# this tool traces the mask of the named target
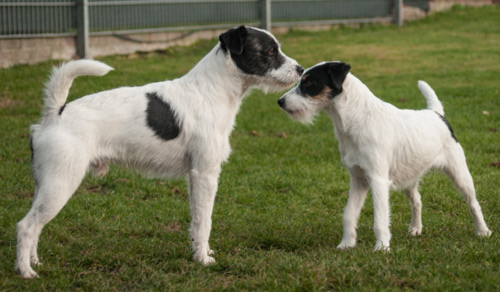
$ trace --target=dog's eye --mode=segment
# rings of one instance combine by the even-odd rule
[[[272,47],[272,48],[264,52],[265,55],[269,56],[273,56],[277,54],[277,49],[274,47]]]
[[[303,81],[302,84],[304,86],[309,86],[313,85],[313,83],[311,79],[307,79]]]

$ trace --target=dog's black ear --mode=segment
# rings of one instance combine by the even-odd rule
[[[351,66],[350,65],[343,62],[330,62],[332,63],[328,63],[328,73],[330,77],[333,87],[334,90],[341,92],[342,90],[342,85],[345,79],[351,68]]]
[[[247,29],[243,25],[237,28],[228,30],[228,31],[223,33],[219,36],[219,40],[221,43],[221,47],[225,50],[229,49],[230,52],[237,55],[242,55],[243,47],[245,43],[246,37],[248,33]]]

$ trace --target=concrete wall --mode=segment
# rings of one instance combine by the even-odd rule
[[[115,36],[91,36],[89,39],[89,49],[91,58],[109,55],[129,54],[140,51],[150,51],[166,49],[171,46],[188,45],[198,40],[217,38],[222,31],[211,30],[213,31],[202,31],[189,33],[183,32],[174,32],[143,34],[135,34]],[[77,58],[74,37],[56,37],[52,38],[12,39],[0,40],[0,67],[5,68],[20,64],[34,64],[51,59],[55,59],[68,60]]]
[[[90,37],[89,44],[89,49],[91,57],[96,57],[108,55],[114,55],[129,54],[141,51],[147,51],[162,50],[172,46],[187,46],[199,40],[207,40],[217,38],[225,30],[211,30],[207,31],[187,32],[149,33],[151,34],[135,34],[111,36],[96,36]]]
[[[75,45],[75,37],[59,37],[57,38],[44,38],[22,39],[4,39],[0,40],[0,68],[6,68],[18,64],[34,64],[51,59],[59,59],[68,60],[73,58],[76,56]]]

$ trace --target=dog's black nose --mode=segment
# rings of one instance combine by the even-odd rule
[[[304,73],[304,68],[301,66],[296,66],[296,70],[299,75],[302,75],[303,71]]]
[[[284,107],[283,106],[285,102],[285,99],[284,98],[280,98],[278,101],[278,105],[279,103],[280,107]]]

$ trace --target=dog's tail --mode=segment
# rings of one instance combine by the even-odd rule
[[[113,68],[101,62],[92,60],[83,59],[81,60],[71,61],[62,65],[58,68],[54,68],[50,78],[45,87],[44,114],[44,121],[48,121],[52,117],[56,116],[65,104],[67,99],[68,93],[74,79],[80,76],[90,75],[93,76],[102,76],[108,73]]]
[[[420,90],[426,99],[427,101],[427,108],[434,111],[443,116],[444,116],[444,110],[442,105],[433,89],[424,81],[420,80],[419,82],[418,80],[418,86]]]

